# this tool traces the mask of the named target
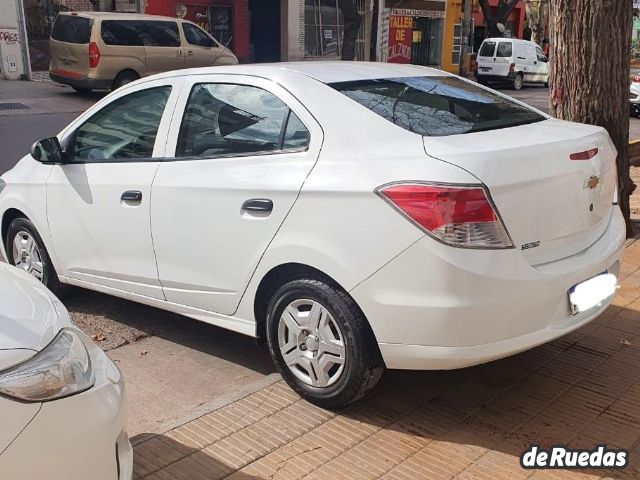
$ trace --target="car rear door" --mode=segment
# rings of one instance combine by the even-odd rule
[[[477,56],[478,72],[479,75],[494,75],[495,52],[496,48],[496,42],[491,40],[485,40],[482,44]]]
[[[70,283],[90,287],[106,287],[158,299],[164,299],[158,277],[151,235],[150,218],[151,184],[157,169],[181,83],[180,79],[164,79],[120,89],[85,113],[60,135],[67,159],[65,164],[53,166],[46,185],[48,223],[54,251],[61,267],[59,273],[67,277]]]
[[[509,40],[499,41],[497,45],[493,70],[493,74],[502,77],[507,78],[510,71],[510,67],[513,62],[513,58],[514,54],[513,49],[513,42]]]
[[[286,90],[274,82],[265,79],[235,75],[193,75],[188,78],[177,106],[166,146],[165,159],[159,168],[153,184],[151,222],[160,281],[167,301],[225,315],[234,313],[245,289],[261,257],[294,204],[304,181],[315,163],[322,143],[322,130],[309,112]]]
[[[184,68],[185,64],[181,48],[181,39],[177,22],[173,21],[145,21],[140,22],[146,60],[146,74],[149,75],[177,69]]]

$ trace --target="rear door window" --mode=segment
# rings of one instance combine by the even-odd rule
[[[429,77],[409,77],[355,81],[330,84],[333,88],[389,121],[409,131],[425,136],[444,136],[499,129],[543,121],[545,117],[531,109],[506,98],[479,87],[471,82],[453,77],[427,76]]]
[[[478,56],[485,57],[493,57],[494,55],[496,44],[495,42],[487,41],[485,41],[482,45],[480,50]]]
[[[123,46],[143,46],[144,43],[142,33],[141,22],[134,20],[103,20],[101,23],[101,36],[106,45]]]
[[[496,57],[511,57],[513,52],[512,46],[512,42],[499,42],[497,50]]]
[[[169,21],[142,21],[141,24],[143,31],[143,37],[146,45],[150,46],[169,47],[180,47],[180,37],[177,23]]]
[[[90,41],[92,22],[93,21],[85,17],[66,15],[59,15],[56,19],[51,32],[51,39],[67,43],[84,44],[88,44]]]

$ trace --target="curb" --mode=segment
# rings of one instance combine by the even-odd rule
[[[176,428],[229,405],[242,399],[262,389],[270,386],[280,381],[283,378],[277,373],[272,373],[256,381],[237,390],[235,390],[212,401],[198,406],[178,419],[169,420],[158,427],[151,432],[137,435],[131,439],[131,443],[134,447]]]

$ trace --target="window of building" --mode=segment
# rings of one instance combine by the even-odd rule
[[[451,59],[453,65],[459,65],[460,63],[461,46],[462,40],[461,41],[462,31],[462,24],[455,24],[454,27],[453,39],[452,56],[452,61]]]
[[[341,11],[338,5],[338,0],[305,0],[305,56],[316,57],[335,57],[340,56],[343,31],[343,20]]]
[[[95,114],[75,131],[68,149],[71,161],[81,163],[92,163],[108,161],[121,161],[125,162],[134,159],[146,159],[152,157],[157,133],[164,110],[172,88],[167,86],[138,91],[122,97],[110,103]]]

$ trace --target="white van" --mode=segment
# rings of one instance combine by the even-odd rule
[[[477,64],[475,75],[478,82],[484,84],[491,82],[509,82],[515,90],[520,90],[524,83],[542,83],[548,86],[549,76],[549,68],[547,58],[540,46],[530,41],[506,38],[488,38],[483,41],[477,56]]]

